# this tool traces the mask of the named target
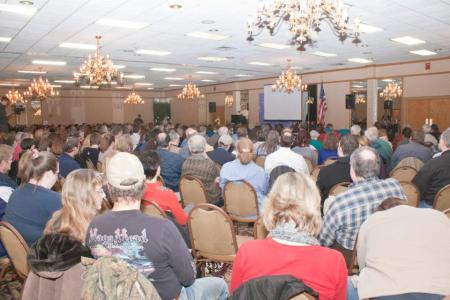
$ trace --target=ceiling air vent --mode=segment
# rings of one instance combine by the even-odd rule
[[[234,50],[237,48],[225,46],[221,46],[213,49],[215,50],[224,51],[229,51]]]

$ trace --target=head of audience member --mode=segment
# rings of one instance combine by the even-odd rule
[[[292,145],[294,140],[293,134],[291,129],[287,128],[286,128],[282,130],[280,136],[280,146],[283,147],[289,147],[289,149]]]
[[[121,135],[123,134],[123,130],[121,126],[119,125],[114,125],[111,130],[111,134],[116,138]]]
[[[404,127],[402,131],[402,134],[405,139],[410,139],[412,135],[412,129],[409,127]]]
[[[197,130],[191,127],[187,128],[185,131],[186,139],[188,139],[193,136],[197,134],[198,134]]]
[[[431,132],[431,126],[427,124],[424,124],[422,127],[422,129],[425,135],[426,134]]]
[[[439,142],[439,148],[442,152],[446,151],[450,149],[450,127],[449,127],[442,133]]]
[[[372,142],[378,139],[378,131],[377,127],[373,126],[366,129],[364,136],[365,135],[369,140],[369,142]]]
[[[300,129],[297,136],[297,146],[302,148],[304,147],[308,147],[310,143],[311,137],[310,139],[310,135],[307,130],[301,129]]]
[[[239,160],[242,165],[246,165],[253,161],[253,144],[251,140],[247,138],[241,138],[237,141],[236,145],[237,159],[240,159]]]
[[[160,174],[160,158],[157,152],[153,151],[145,151],[139,155],[139,160],[141,161],[144,171],[147,180],[153,182],[157,180],[157,178]]]
[[[36,141],[40,141],[40,140],[44,134],[44,130],[41,128],[36,128],[34,131],[33,135]]]
[[[108,127],[106,126],[108,125],[101,125],[98,131],[101,135],[107,134],[109,131]]]
[[[68,137],[66,140],[66,141],[63,146],[63,152],[67,154],[73,158],[74,157],[79,153],[79,147],[80,149],[79,143],[79,139],[74,137]]]
[[[350,129],[351,136],[352,135],[357,136],[361,135],[361,127],[358,125],[357,124],[353,125]]]
[[[335,134],[331,132],[327,134],[326,133],[323,143],[323,149],[332,150],[337,150],[339,140]]]
[[[357,139],[359,146],[359,147],[368,146],[369,146],[369,139],[365,136],[358,136]]]
[[[0,173],[5,174],[6,174],[10,171],[11,167],[13,153],[13,149],[11,146],[4,144],[0,144]]]
[[[381,128],[379,129],[378,130],[378,135],[380,139],[387,141],[389,141],[387,133],[387,130],[385,128]]]
[[[188,141],[188,145],[190,153],[195,154],[205,154],[206,148],[206,139],[202,136],[198,134],[195,135],[190,137]]]
[[[329,123],[328,123],[324,129],[325,133],[328,133],[326,134],[333,132],[334,128],[333,124]]]
[[[219,137],[218,144],[219,147],[224,149],[228,151],[230,148],[233,142],[233,140],[230,135],[226,134]]]
[[[381,202],[379,206],[377,207],[376,212],[380,211],[384,211],[395,207],[401,205],[407,205],[407,203],[405,200],[397,198],[391,197],[390,197]]]
[[[168,134],[170,139],[170,143],[169,141],[170,146],[174,147],[178,147],[178,146],[180,143],[180,137],[178,133],[173,129],[171,129]]]
[[[2,96],[1,101],[0,101],[2,105],[6,106],[8,105],[10,101],[8,97],[4,96]]]
[[[348,135],[341,137],[338,147],[337,151],[338,157],[349,157],[353,152],[354,151],[359,148],[359,145],[356,136],[351,135]]]
[[[104,152],[110,149],[112,144],[113,144],[114,140],[114,136],[108,133],[107,133],[103,135],[100,142],[100,149],[103,153]]]
[[[119,136],[115,139],[114,148],[114,150],[121,152],[130,152],[133,150],[133,146],[132,141],[129,134],[123,134]]]
[[[51,189],[58,179],[59,168],[58,165],[58,161],[56,157],[53,153],[45,151],[39,152],[36,150],[27,150],[22,156],[19,162],[18,169],[18,176],[21,180],[22,183],[29,183]]]
[[[248,136],[248,131],[246,127],[242,126],[241,126],[237,129],[236,134],[238,139],[243,138],[247,138]]]
[[[415,132],[414,130],[410,139],[410,141],[417,142],[415,143],[423,144],[425,140],[425,132],[422,130],[416,130]]]
[[[207,127],[204,125],[200,125],[198,128],[198,133],[203,136],[206,137],[207,135]]]
[[[156,140],[157,147],[162,149],[166,149],[169,147],[170,143],[170,136],[166,133],[162,132],[157,135]]]
[[[280,176],[286,173],[290,172],[294,172],[296,171],[292,168],[285,165],[281,165],[272,169],[272,170],[269,175],[269,186],[268,191],[270,191],[273,185],[278,178]]]
[[[88,169],[81,169],[71,172],[66,178],[62,189],[61,196],[62,208],[54,213],[52,217],[48,222],[43,234],[58,233],[66,234],[84,243],[86,231],[91,221],[100,210],[105,194],[102,188],[104,180],[102,175],[95,171]]]
[[[109,159],[106,164],[106,170],[105,172],[108,184],[108,188],[111,199],[114,204],[113,209],[118,210],[139,209],[141,199],[144,189],[144,183],[146,178],[142,164],[138,158],[134,155],[126,152],[119,152]]]
[[[278,177],[268,195],[263,212],[263,220],[266,227],[270,232],[279,225],[291,223],[294,224],[296,229],[313,237],[317,236],[320,231],[321,222],[320,203],[320,195],[316,185],[310,177],[301,173],[289,172]]]
[[[20,143],[20,145],[23,151],[28,150],[32,150],[34,149],[36,145],[36,141],[32,138],[24,138]]]
[[[93,148],[99,148],[100,146],[101,140],[101,136],[100,134],[95,132],[89,135],[90,137],[90,147]]]
[[[377,152],[373,148],[366,146],[357,149],[351,154],[350,159],[350,176],[354,182],[361,180],[378,177],[380,169],[380,159]]]
[[[221,136],[225,135],[229,135],[229,131],[228,127],[224,126],[223,126],[219,128],[217,132],[218,135]]]
[[[280,136],[277,130],[270,130],[267,136],[266,141],[263,145],[263,147],[266,151],[267,154],[269,154],[275,151],[277,148],[279,144],[280,140]]]
[[[319,132],[315,130],[311,130],[310,133],[311,140],[317,140],[320,135],[320,133]]]

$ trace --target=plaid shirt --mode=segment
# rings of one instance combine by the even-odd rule
[[[323,246],[331,246],[335,240],[346,249],[353,250],[355,239],[361,225],[376,209],[382,201],[390,197],[400,198],[406,200],[402,187],[397,180],[392,178],[383,180],[376,178],[368,178],[370,179],[361,180],[351,184],[348,190],[338,195],[331,204],[329,209],[324,217],[323,225],[320,234],[320,241]]]

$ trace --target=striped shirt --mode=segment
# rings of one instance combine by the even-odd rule
[[[381,202],[388,198],[393,197],[407,200],[401,186],[397,180],[392,178],[383,180],[376,178],[368,178],[370,179],[360,180],[351,184],[348,190],[336,196],[335,200],[331,204],[329,209],[325,215],[320,235],[320,241],[323,246],[331,246],[336,241],[345,248],[349,250],[353,250],[354,245],[357,234],[361,225],[377,208]]]

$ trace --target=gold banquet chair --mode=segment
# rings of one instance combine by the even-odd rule
[[[155,202],[151,200],[143,199],[141,202],[141,206],[140,208],[142,213],[147,215],[164,219],[168,218],[164,210]],[[143,202],[147,202],[149,204],[147,205],[143,205]]]
[[[207,203],[207,196],[205,188],[202,182],[198,179],[189,175],[185,175],[181,177],[179,184],[179,188],[180,194],[182,201],[184,207],[190,204],[196,205],[202,203]]]
[[[255,222],[255,221],[259,215],[258,208],[258,204],[256,192],[254,188],[248,182],[244,181],[239,181],[237,182],[229,182],[225,184],[224,189],[224,208],[225,210],[233,221],[251,223]]]
[[[346,191],[351,183],[352,182],[341,182],[336,184],[331,188],[329,192],[329,196],[336,196],[341,193]]]
[[[396,179],[400,182],[404,181],[409,182],[411,182],[417,173],[417,172],[414,168],[405,166],[403,167],[397,167],[392,170],[389,175],[390,175],[391,178],[395,178]]]
[[[445,211],[445,210],[450,208],[450,184],[449,184],[440,189],[436,195],[433,204],[433,209],[435,209],[441,211]]]
[[[17,274],[21,280],[25,280],[29,272],[29,268],[27,260],[27,256],[29,249],[27,244],[19,232],[8,222],[2,221],[0,224],[0,239],[4,246],[4,247]]]
[[[419,207],[420,197],[420,192],[416,185],[411,182],[402,181],[400,183],[406,196],[408,204],[411,206],[415,207]]]
[[[265,226],[263,221],[261,217],[260,217],[254,222],[253,235],[254,239],[265,239],[268,235],[269,233],[266,227]]]

